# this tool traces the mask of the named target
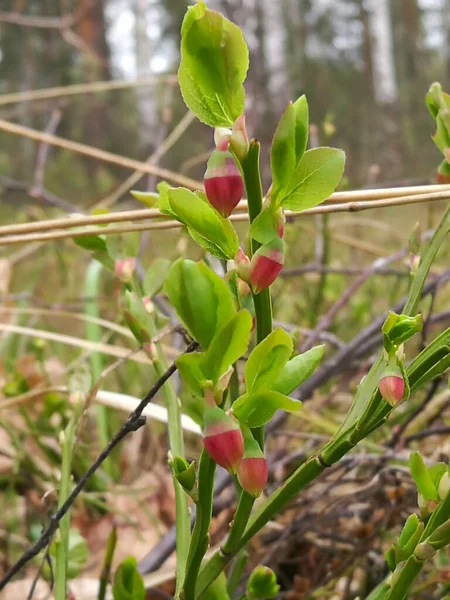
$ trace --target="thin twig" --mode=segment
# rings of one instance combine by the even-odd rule
[[[135,409],[129,416],[127,420],[79,481],[73,489],[64,503],[50,518],[50,523],[35,543],[27,549],[6,574],[0,582],[0,590],[2,590],[17,572],[30,560],[46,547],[58,528],[60,521],[68,511],[90,478],[97,470],[104,461],[111,453],[114,448],[130,433],[138,430],[145,424],[146,420],[142,415],[144,409],[152,400],[165,383],[173,374],[176,370],[176,365],[173,363],[162,376],[161,376]],[[187,348],[185,353],[189,353],[195,351],[198,347],[198,342],[192,342]]]
[[[164,75],[155,76],[133,80],[100,81],[89,83],[78,84],[18,92],[0,95],[0,106],[32,101],[45,100],[81,94],[98,93],[109,91],[135,88],[154,85],[165,82],[172,83],[177,83],[177,76],[173,74],[162,74]]]
[[[141,170],[184,186],[195,189],[202,189],[202,184],[188,177],[177,174],[172,171],[139,161],[125,157],[109,152],[53,135],[42,132],[0,119],[0,129],[9,133],[52,145],[84,155],[99,160],[134,170]]]
[[[107,228],[88,228],[80,230],[48,232],[25,235],[6,235],[0,238],[0,246],[6,246],[41,241],[50,241],[75,237],[84,237],[94,235],[100,235],[119,234],[151,230],[164,230],[182,228],[184,224],[173,220],[166,220],[147,224],[111,227]],[[394,199],[374,201],[345,203],[332,205],[323,205],[297,213],[286,211],[287,216],[291,219],[314,214],[361,210],[365,210],[387,206],[391,207],[411,203],[449,199],[450,192],[443,192],[439,194],[427,195],[427,199],[416,195]],[[127,211],[125,219],[121,213],[114,213],[110,215],[95,215],[90,222],[118,222],[133,219],[145,219],[163,216],[155,209],[145,209],[138,211]],[[17,231],[19,227],[23,229],[43,228],[48,229],[50,225],[39,223],[35,224],[23,224],[15,226],[11,226],[11,230]],[[234,222],[248,221],[248,214],[232,214],[230,220]],[[79,223],[83,219],[89,219],[89,217],[77,217],[72,220]],[[5,233],[7,226],[0,229],[0,235]],[[130,213],[136,213],[136,216],[130,217]],[[73,226],[65,222],[63,226]]]

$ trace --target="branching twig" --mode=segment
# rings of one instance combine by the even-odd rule
[[[2,590],[17,572],[30,560],[46,547],[58,528],[60,521],[68,511],[90,478],[97,470],[106,458],[110,455],[112,451],[120,442],[125,437],[130,433],[138,430],[145,424],[146,420],[142,413],[147,404],[151,401],[164,384],[172,375],[176,370],[176,365],[173,363],[162,376],[161,376],[135,409],[129,416],[127,420],[79,481],[78,482],[62,506],[50,518],[50,523],[35,543],[26,550],[0,582],[0,590]],[[198,348],[197,342],[193,342],[186,348],[186,353],[192,352]]]

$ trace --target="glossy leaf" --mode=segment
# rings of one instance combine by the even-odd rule
[[[143,288],[146,296],[152,298],[155,294],[159,292],[162,287],[170,267],[170,260],[163,258],[159,258],[153,262],[153,264],[147,269],[143,284]]]
[[[305,152],[309,133],[309,125],[308,104],[305,96],[303,94],[294,104],[290,103],[281,118],[277,127],[274,137],[271,150],[271,163],[273,183],[273,188],[270,196],[275,200],[280,193],[287,188]]]
[[[142,577],[137,568],[136,558],[130,556],[123,561],[115,572],[112,590],[114,600],[145,600],[146,592]]]
[[[417,486],[418,490],[426,500],[439,500],[439,497],[436,486],[434,485],[433,480],[419,452],[413,452],[410,457],[410,467],[412,476]]]
[[[238,250],[239,242],[236,232],[228,219],[224,218],[208,203],[198,195],[184,188],[171,188],[167,191],[171,211],[175,217],[189,228],[191,234],[197,242],[215,256],[222,259],[232,259]]]
[[[73,239],[74,242],[83,249],[95,252],[107,252],[107,248],[104,236],[96,235],[91,235],[89,236],[74,236]]]
[[[203,122],[214,127],[229,127],[244,112],[245,92],[243,86],[248,67],[248,49],[241,30],[219,13],[208,9],[202,1],[188,9],[182,25],[181,62],[178,75],[181,90],[186,106]]]
[[[344,172],[345,160],[345,153],[341,150],[325,147],[319,147],[306,152],[287,186],[283,191],[280,200],[282,207],[296,211],[302,211],[320,204],[331,195],[339,183]]]
[[[249,231],[249,236],[253,239],[263,244],[269,243],[277,234],[277,222],[274,209],[276,205],[269,205],[263,209],[251,224]]]
[[[164,290],[182,322],[192,337],[198,341],[206,351],[215,334],[235,312],[232,294],[224,281],[203,263],[197,263],[193,261],[180,258],[170,267],[164,286]]]
[[[145,192],[137,190],[133,190],[129,193],[131,193],[133,197],[139,201],[145,206],[149,208],[153,208],[158,206],[159,200],[159,195],[154,192]]]
[[[294,400],[278,392],[267,390],[255,392],[245,394],[236,400],[232,409],[234,414],[240,422],[245,423],[249,428],[260,427],[272,419],[276,411],[280,409],[290,412],[296,412],[300,410],[302,405],[300,401]]]
[[[278,379],[293,350],[293,343],[289,334],[279,327],[271,333],[261,342],[257,345],[251,353],[247,361],[245,368],[245,378],[248,392],[253,392],[264,387],[271,388],[274,381]]]
[[[180,375],[188,385],[192,393],[203,398],[204,390],[204,385],[207,381],[202,369],[202,362],[204,354],[200,352],[195,352],[197,353],[183,354],[178,357],[175,362]]]
[[[202,364],[202,370],[206,377],[215,383],[221,375],[225,373],[229,367],[245,354],[249,344],[252,326],[252,318],[250,314],[247,310],[242,310],[231,317],[217,333],[214,337],[204,357]]]
[[[321,361],[324,353],[325,348],[324,344],[314,347],[307,351],[294,357],[294,358],[288,361],[272,388],[280,393],[288,395],[312,375]]]

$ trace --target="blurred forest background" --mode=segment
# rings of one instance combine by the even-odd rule
[[[440,80],[445,90],[450,82],[450,0],[211,0],[209,4],[242,26],[251,51],[251,66],[247,82],[249,131],[267,145],[286,102],[306,92],[311,109],[311,121],[319,126],[316,143],[336,145],[347,151],[347,180],[351,188],[393,181],[423,181],[432,177],[439,155],[427,141],[433,128],[424,106],[424,96],[432,80]],[[53,109],[61,110],[57,134],[131,157],[145,159],[186,112],[176,85],[166,81],[164,75],[177,72],[180,25],[188,2],[181,0],[42,0],[34,2],[3,0],[0,15],[0,94],[103,80],[135,80],[160,75],[159,83],[106,92],[0,106],[0,116],[39,129],[46,129]],[[118,186],[124,172],[57,150],[49,157],[45,176],[46,190],[86,208]],[[200,179],[204,168],[205,151],[211,147],[211,132],[196,122],[189,128],[189,143],[179,143],[162,160],[163,165]],[[34,164],[33,143],[1,134],[0,174],[21,183],[28,180]]]

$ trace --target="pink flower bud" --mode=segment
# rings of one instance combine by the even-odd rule
[[[249,282],[250,272],[250,260],[241,248],[239,248],[235,256],[234,261],[236,265],[238,275],[240,279],[247,283]]]
[[[268,476],[268,468],[266,459],[257,442],[249,433],[249,437],[246,436],[243,457],[240,463],[237,475],[239,483],[246,492],[257,498],[262,492],[267,482]]]
[[[243,114],[237,118],[232,127],[232,130],[230,142],[230,146],[232,150],[240,161],[242,162],[247,155],[249,147],[248,135],[247,134],[245,120],[245,114]]]
[[[204,444],[207,451],[213,460],[219,465],[223,467],[231,473],[236,473],[244,451],[244,441],[241,429],[236,421],[230,417],[222,410],[218,407],[209,407],[205,410],[204,417]]]
[[[254,293],[257,294],[262,290],[268,288],[276,279],[283,267],[284,261],[284,242],[280,237],[276,237],[270,242],[265,244],[259,248],[252,258],[250,268],[250,281]]]
[[[395,406],[400,402],[403,397],[405,389],[405,383],[401,372],[398,366],[392,361],[385,370],[379,382],[379,390],[384,400],[386,400],[391,406]]]
[[[242,198],[244,189],[244,185],[242,177],[238,167],[231,153],[226,151],[215,150],[208,161],[207,168],[204,178],[205,192],[210,203],[223,217],[228,217]]]
[[[216,127],[214,133],[214,140],[217,150],[224,151],[228,150],[228,148],[232,132],[230,129],[222,127]]]
[[[442,185],[445,184],[450,184],[450,175],[448,174],[442,173],[438,170],[436,174],[437,179],[437,183]]]
[[[131,281],[135,268],[136,261],[132,256],[122,260],[119,259],[115,261],[115,269],[114,267],[115,274],[122,282],[127,283]]]

